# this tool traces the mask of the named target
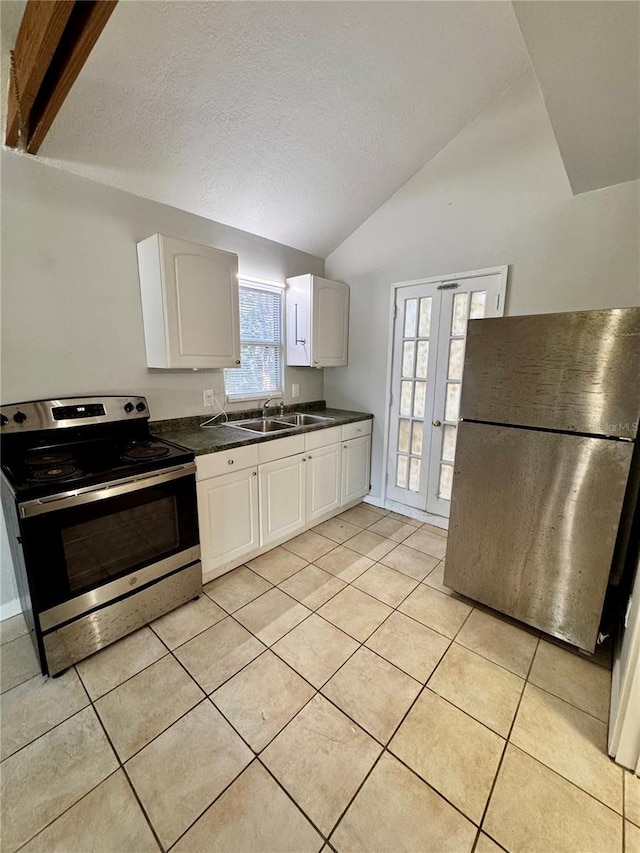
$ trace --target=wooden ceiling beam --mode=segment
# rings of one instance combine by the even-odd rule
[[[37,153],[51,125],[116,5],[118,0],[28,0],[14,49],[15,67],[23,119],[26,126],[26,150],[33,154]],[[6,144],[14,148],[18,143],[19,113],[13,78],[9,92]]]
[[[33,0],[26,5],[14,50],[16,74],[20,91],[20,98],[23,117],[28,117],[45,74],[53,57],[75,4],[74,0],[55,0],[51,2],[44,0]],[[6,134],[6,144],[14,148],[18,143],[19,120],[17,98],[12,79],[9,89]]]

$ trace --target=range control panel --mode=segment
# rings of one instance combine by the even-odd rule
[[[52,415],[55,420],[64,420],[80,418],[98,417],[106,415],[104,404],[83,404],[85,405],[62,406],[52,407]]]
[[[142,397],[114,397],[93,398],[64,398],[56,400],[30,401],[21,403],[3,404],[0,409],[0,428],[2,433],[13,432],[21,432],[114,422],[139,418],[149,418],[149,413],[146,399]]]

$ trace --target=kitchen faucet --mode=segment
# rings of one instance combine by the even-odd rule
[[[269,413],[268,410],[270,404],[274,398],[269,398],[262,404],[262,414],[263,418],[267,418]],[[284,401],[281,401],[280,408],[281,406],[281,415],[284,410]]]

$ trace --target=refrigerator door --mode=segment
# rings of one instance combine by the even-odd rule
[[[609,310],[471,320],[468,326],[460,416],[464,419],[529,426],[573,432],[634,438],[637,434],[640,405],[640,308]]]
[[[454,471],[451,513],[444,578],[445,585],[473,599],[586,650],[594,651],[633,448],[633,443],[464,422],[460,426]]]

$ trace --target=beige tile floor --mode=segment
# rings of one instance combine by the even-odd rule
[[[535,851],[542,853],[640,853],[640,780],[611,762],[606,754],[610,673],[606,654],[587,659],[449,591],[443,581],[446,538],[440,530],[363,504],[207,585],[206,594],[51,680],[41,677],[20,616],[0,624],[2,679],[1,711],[2,850],[132,853],[161,850],[254,853],[321,851],[381,853]]]

